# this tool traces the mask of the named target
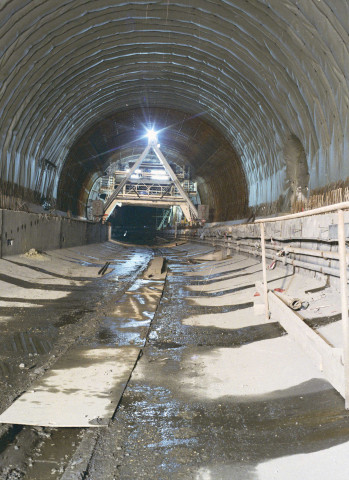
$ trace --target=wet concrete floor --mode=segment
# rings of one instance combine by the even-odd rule
[[[234,390],[220,392],[214,391],[221,386],[215,379],[227,365],[216,362],[216,370],[212,373],[208,367],[202,372],[203,358],[213,363],[219,352],[241,348],[255,342],[259,345],[266,341],[278,341],[287,335],[277,322],[238,329],[227,329],[184,326],[181,320],[193,314],[233,311],[232,305],[202,307],[188,304],[189,293],[186,286],[196,284],[197,276],[183,277],[183,271],[188,272],[188,266],[183,268],[183,258],[170,258],[170,269],[162,299],[153,322],[147,345],[126,390],[116,416],[105,435],[99,437],[86,477],[94,480],[103,467],[110,474],[105,478],[130,479],[249,479],[328,478],[329,472],[335,471],[335,479],[347,478],[348,461],[342,451],[349,453],[349,418],[340,395],[312,368],[307,376],[287,388],[275,381],[275,389],[261,394],[234,395]],[[237,365],[232,364],[228,369],[231,376],[238,376]],[[326,468],[313,468],[311,464],[319,460],[321,456],[320,464],[326,462]],[[247,308],[246,304],[236,306],[237,309]],[[307,357],[302,357],[300,362],[307,362]],[[290,355],[285,363],[293,362]]]
[[[250,274],[241,264],[243,257],[238,256],[219,262],[205,261],[205,255],[212,249],[208,246],[187,244],[172,248],[157,248],[154,254],[167,256],[169,269],[166,282],[143,280],[141,273],[153,253],[148,249],[126,248],[114,245],[108,255],[101,258],[101,250],[88,260],[72,250],[68,258],[80,269],[75,279],[83,278],[84,271],[117,255],[118,259],[104,278],[95,278],[72,290],[68,296],[47,302],[50,319],[28,307],[3,323],[5,333],[1,357],[9,366],[4,377],[7,387],[0,396],[2,410],[31,382],[30,372],[49,367],[55,355],[65,354],[62,344],[69,336],[72,343],[91,346],[136,345],[142,350],[115,414],[108,426],[91,433],[90,429],[11,428],[3,438],[4,453],[0,457],[1,479],[83,478],[93,480],[130,479],[218,479],[326,479],[330,476],[336,480],[346,479],[349,465],[349,417],[341,397],[290,340],[278,322],[252,322],[240,328],[224,328],[185,324],[187,317],[238,313],[253,308],[253,292],[237,285],[242,280],[253,287],[259,273]],[[190,290],[200,281],[209,288],[223,276],[231,282],[223,291],[213,293]],[[244,301],[215,304],[214,298],[245,291]],[[28,337],[43,335],[33,340],[37,354],[25,351],[17,361],[15,351],[32,344]],[[212,299],[211,304],[203,306],[199,300],[203,298]],[[282,278],[285,272],[280,271],[274,278]],[[24,370],[18,367],[21,360],[26,364]],[[193,263],[196,254],[204,259]],[[11,315],[7,306],[3,317]]]
[[[115,304],[122,299],[124,292],[130,287],[145,268],[153,254],[151,249],[124,247],[110,242],[102,245],[94,245],[51,252],[29,258],[23,255],[0,260],[0,269],[8,269],[13,265],[11,284],[23,284],[22,277],[28,277],[27,285],[20,291],[11,291],[6,284],[0,285],[0,294],[3,298],[0,308],[1,319],[0,328],[0,366],[1,382],[0,405],[1,411],[38,379],[70,348],[76,345],[89,346],[93,343],[102,346],[99,340],[107,314],[115,309]],[[79,429],[49,429],[5,425],[0,428],[0,478],[31,478],[36,479],[59,478],[73,451],[82,433]],[[111,263],[105,275],[101,277],[97,273],[107,260]],[[59,295],[64,287],[64,296]]]

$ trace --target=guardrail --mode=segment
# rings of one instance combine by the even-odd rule
[[[349,209],[349,202],[344,202],[302,212],[276,217],[261,219],[255,221],[256,224],[260,224],[262,262],[263,276],[263,291],[265,307],[265,314],[268,321],[270,315],[269,306],[267,274],[266,259],[265,236],[265,223],[285,221],[293,219],[337,211],[338,215],[338,247],[340,282],[341,312],[343,335],[343,349],[344,377],[344,388],[345,408],[349,410],[349,330],[348,307],[347,274],[347,258],[345,238],[344,211]]]

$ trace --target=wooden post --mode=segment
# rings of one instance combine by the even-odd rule
[[[344,384],[345,400],[345,408],[349,410],[349,333],[348,308],[347,285],[347,274],[346,251],[345,236],[344,215],[343,210],[338,210],[338,243],[339,257],[340,279],[341,306],[342,314],[343,342],[344,379],[345,385]]]
[[[265,238],[264,223],[260,223],[261,239],[262,260],[263,278],[263,294],[264,296],[265,310],[266,319],[268,322],[269,318],[269,312],[268,291],[267,279],[266,268],[266,263],[265,242]]]

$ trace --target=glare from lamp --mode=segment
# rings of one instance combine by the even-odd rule
[[[147,131],[147,135],[149,143],[155,143],[157,140],[157,132],[156,132],[152,129],[148,130]]]

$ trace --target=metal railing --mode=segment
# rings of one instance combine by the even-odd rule
[[[180,196],[179,192],[174,185],[170,185],[152,184],[145,184],[141,183],[139,184],[126,184],[121,191],[119,195],[120,197],[124,196],[133,195],[141,196],[145,195],[159,198],[160,199],[166,197],[166,198],[171,197],[171,198]]]
[[[119,197],[133,195],[140,196],[145,195],[162,198],[164,197],[168,198],[169,197],[173,198],[174,197],[181,197],[181,196],[176,187],[172,184],[166,184],[168,185],[152,183],[150,184],[142,183],[131,183],[125,185],[122,189],[118,196]],[[107,194],[108,198],[112,194],[114,190],[114,186],[112,187],[101,187],[100,192]],[[192,195],[197,193],[195,190],[186,188],[184,186],[184,190]]]
[[[260,219],[254,222],[260,224],[263,278],[263,291],[265,306],[265,315],[269,321],[269,308],[268,291],[265,242],[265,223],[285,221],[298,218],[322,214],[332,212],[338,212],[338,252],[340,281],[341,314],[343,333],[343,352],[344,376],[345,409],[349,409],[349,330],[348,307],[347,274],[347,260],[344,215],[344,210],[349,210],[349,202],[344,202],[297,213],[276,217]]]

